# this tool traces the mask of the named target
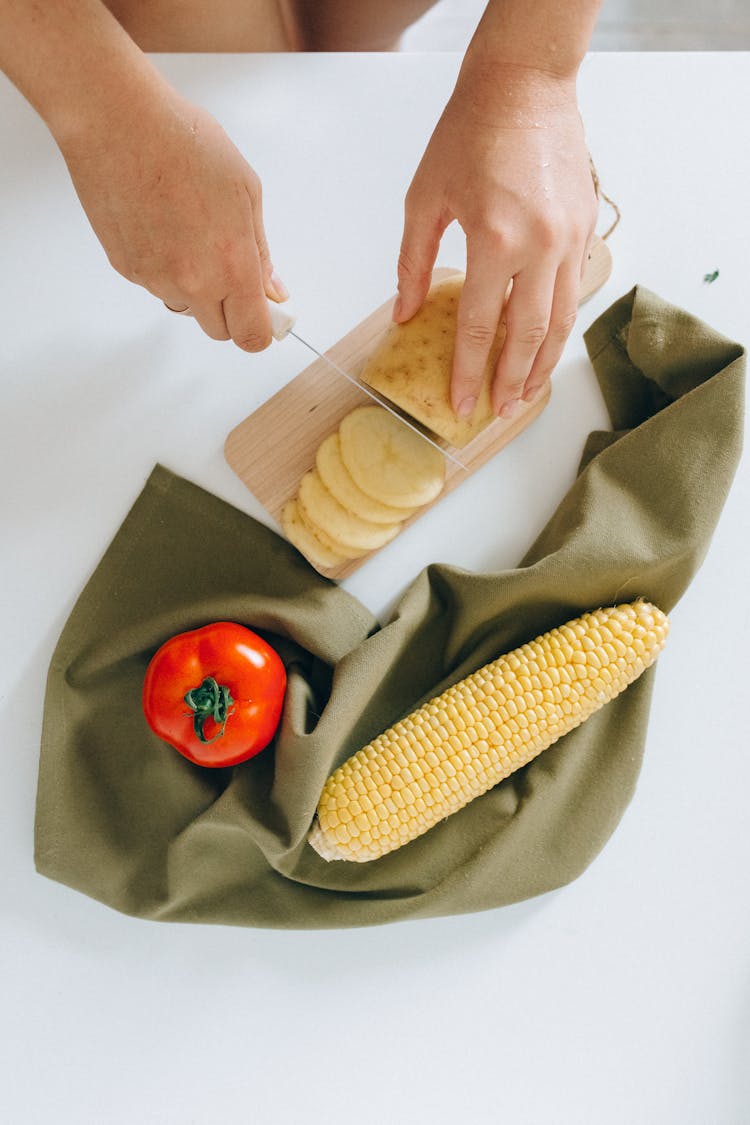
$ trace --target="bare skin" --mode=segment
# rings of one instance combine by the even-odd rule
[[[238,52],[275,51],[396,51],[404,30],[435,4],[436,0],[213,0],[209,5],[203,0],[106,0],[107,5],[134,40],[144,51],[229,51]]]
[[[276,0],[147,0],[103,0],[133,40],[145,52],[280,52],[297,48],[292,40],[296,35],[290,22],[290,13]]]
[[[211,116],[176,93],[143,53],[152,50],[379,50],[396,48],[405,28],[431,6],[431,0],[259,0],[219,0],[213,7],[197,0],[108,0],[117,17],[99,0],[0,0],[0,65],[45,120],[62,151],[82,205],[114,269],[177,309],[189,308],[212,339],[231,339],[242,349],[259,352],[272,342],[265,296],[283,300],[287,290],[276,275],[263,224],[261,183],[256,173]],[[508,281],[514,279],[507,311],[508,333],[493,385],[494,408],[507,415],[519,398],[538,394],[560,354],[575,319],[579,278],[597,209],[575,94],[575,79],[592,31],[600,0],[535,0],[490,0],[463,63],[457,86],[429,142],[406,198],[404,231],[398,266],[400,300],[394,314],[401,321],[413,316],[423,301],[444,229],[456,219],[467,237],[467,278],[460,309],[451,397],[458,412],[468,412],[484,367]]]
[[[282,9],[288,13],[290,24],[296,26],[298,37],[297,43],[298,49],[314,51],[397,51],[403,32],[435,4],[436,0],[342,0],[282,0]]]
[[[459,90],[446,107],[407,194],[405,227],[399,263],[400,299],[393,318],[408,321],[424,300],[443,231],[456,219],[468,238],[466,279],[460,303],[451,392],[453,406],[459,416],[469,416],[476,403],[490,347],[496,333],[508,283],[514,281],[506,309],[507,334],[494,377],[491,400],[496,413],[512,418],[521,399],[529,401],[539,394],[557,362],[576,319],[580,278],[598,213],[583,130],[572,89],[550,88],[546,80],[524,76],[521,104],[488,115],[482,101]]]

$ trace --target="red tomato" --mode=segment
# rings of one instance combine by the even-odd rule
[[[202,766],[223,767],[234,765],[259,753],[272,740],[280,720],[286,686],[286,670],[276,651],[254,632],[236,623],[218,622],[173,637],[158,649],[149,664],[144,681],[143,708],[148,723],[155,733],[191,761]]]

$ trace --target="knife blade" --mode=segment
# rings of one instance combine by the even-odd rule
[[[279,303],[267,298],[274,340],[281,341],[290,335],[338,374],[355,386],[369,398],[395,417],[459,468],[465,470],[466,466],[448,449],[442,444],[430,437],[422,428],[409,418],[378,392],[364,384],[303,337],[293,330],[296,323],[296,315],[289,301]]]

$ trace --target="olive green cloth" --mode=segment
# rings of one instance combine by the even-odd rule
[[[654,667],[612,702],[518,773],[404,848],[370,864],[327,863],[305,842],[322,786],[332,769],[399,717],[496,656],[591,608],[644,596],[669,612],[701,562],[730,486],[742,444],[744,349],[640,287],[615,303],[588,331],[585,339],[615,430],[589,436],[576,482],[517,569],[479,574],[435,563],[414,578],[385,627],[343,589],[318,575],[285,540],[247,515],[158,466],[82,593],[63,631],[48,672],[36,817],[37,870],[129,914],[160,920],[297,928],[345,927],[489,909],[557,888],[579,875],[607,842],[634,792],[644,748]],[[282,724],[273,747],[238,767],[213,771],[194,766],[150,733],[141,712],[141,689],[147,662],[168,636],[219,619],[236,620],[258,630],[278,647],[288,668],[289,684]]]

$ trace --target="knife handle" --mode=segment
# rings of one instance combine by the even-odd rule
[[[278,341],[283,340],[296,323],[296,315],[290,301],[279,303],[267,298],[272,327],[272,336]]]

